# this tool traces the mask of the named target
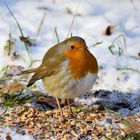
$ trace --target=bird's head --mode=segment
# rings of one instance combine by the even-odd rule
[[[85,40],[80,37],[76,36],[69,38],[65,40],[60,44],[60,48],[61,48],[60,50],[62,51],[62,55],[66,57],[71,59],[73,58],[77,58],[81,57],[80,54],[81,56],[86,49],[87,51],[87,48]]]

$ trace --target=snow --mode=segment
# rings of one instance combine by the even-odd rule
[[[27,0],[23,1],[12,1],[14,2],[8,1],[7,3],[14,14],[18,20],[22,28],[25,35],[30,36],[30,38],[35,38],[36,33],[42,17],[44,13],[43,8],[47,8],[46,12],[47,14],[39,36],[37,39],[37,43],[35,47],[30,48],[31,56],[32,60],[41,60],[46,51],[53,45],[57,43],[56,37],[54,33],[54,28],[57,27],[58,33],[60,40],[62,40],[66,38],[71,24],[74,12],[78,9],[77,14],[78,12],[81,16],[76,17],[71,31],[74,35],[78,35],[86,39],[88,46],[95,44],[97,40],[99,41],[103,41],[103,43],[99,45],[94,47],[90,47],[89,49],[96,57],[98,61],[99,65],[103,67],[103,69],[99,71],[99,75],[98,86],[94,86],[94,89],[106,89],[111,90],[116,89],[125,92],[139,92],[140,74],[133,71],[123,70],[116,70],[116,68],[131,68],[135,70],[140,70],[140,61],[132,58],[130,56],[138,57],[138,52],[140,51],[139,42],[139,15],[139,11],[136,11],[130,1],[121,2],[121,6],[118,1],[101,0],[96,2],[89,0],[85,2],[83,1],[76,1],[67,2],[62,0],[53,2],[54,1],[48,1],[42,0],[41,2],[37,1]],[[3,19],[0,25],[0,35],[2,36],[0,44],[1,46],[5,45],[5,42],[8,38],[8,34],[11,26],[12,37],[16,39],[16,48],[23,57],[24,55],[25,62],[17,60],[13,62],[8,58],[3,56],[3,48],[1,47],[1,51],[0,58],[5,61],[1,61],[1,68],[6,64],[16,64],[20,64],[27,67],[29,64],[28,56],[23,43],[19,42],[18,36],[20,36],[20,33],[15,22],[6,8],[2,2],[0,6],[2,12],[1,17]],[[126,40],[126,53],[122,56],[112,55],[108,48],[112,43],[115,38],[123,34]],[[114,33],[110,36],[105,36],[103,33],[108,25],[115,25],[115,29]],[[66,8],[70,9],[73,14],[69,14],[66,12]],[[124,81],[124,72],[128,75],[128,79]],[[123,10],[126,5],[127,9]],[[122,45],[125,43],[121,40]],[[135,1],[136,5],[139,1]]]
[[[41,31],[37,39],[36,46],[29,48],[31,55],[31,60],[41,60],[46,51],[53,45],[57,43],[57,39],[54,32],[54,29],[57,28],[58,34],[61,41],[67,37],[72,21],[76,9],[79,16],[76,17],[73,25],[71,31],[73,35],[78,35],[85,38],[90,51],[95,55],[99,64],[100,68],[98,76],[99,78],[93,88],[94,91],[102,89],[111,91],[114,90],[127,93],[132,93],[138,95],[140,94],[140,57],[137,55],[140,51],[140,29],[139,25],[140,21],[140,8],[136,5],[140,4],[140,0],[135,0],[133,5],[130,0],[97,0],[99,1],[87,0],[86,1],[80,0],[77,1],[73,0],[69,1],[63,0],[55,1],[57,0],[6,0],[6,2],[9,6],[18,20],[25,35],[26,36],[30,36],[30,38],[36,38],[37,28],[38,28],[44,13],[46,10],[46,17],[42,26]],[[0,27],[0,67],[1,70],[5,64],[14,64],[19,65],[19,64],[28,68],[29,62],[28,55],[26,51],[23,43],[19,41],[20,32],[13,18],[7,9],[1,1],[0,4],[0,20],[1,18]],[[4,48],[7,38],[11,27],[12,36],[16,41],[16,45],[15,50],[17,50],[20,55],[24,57],[25,61],[21,59],[16,60],[12,61],[10,57],[4,55]],[[111,54],[108,48],[112,43],[114,39],[122,34],[126,41],[126,51],[123,48],[124,54],[120,56]],[[104,32],[108,25],[112,25],[116,27],[115,28],[113,34],[109,36],[104,35]],[[90,47],[98,41],[103,41],[103,43],[96,46]],[[124,48],[125,43],[121,37],[119,39],[122,45],[121,47]],[[125,68],[130,70],[117,70],[117,68]],[[93,99],[89,101],[86,101],[90,103],[97,99]],[[42,62],[40,61],[36,63],[34,65],[38,65]],[[129,112],[126,108],[126,113],[129,114]],[[72,14],[68,13],[68,8]],[[131,100],[133,103],[133,98]],[[113,100],[113,96],[111,99]],[[116,99],[120,99],[120,97]]]
[[[9,134],[9,132],[11,137],[12,135],[12,139],[16,140],[20,139],[21,140],[33,140],[33,137],[29,135],[26,134],[24,135],[17,134],[12,128],[7,127],[3,127],[0,133],[1,137],[0,135],[1,140],[8,140],[6,138],[6,134]]]

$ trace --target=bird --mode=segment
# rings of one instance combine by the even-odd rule
[[[60,113],[61,116],[64,117],[62,109],[60,104],[59,99],[65,99],[67,102],[69,111],[72,113],[72,111],[70,103],[70,99],[73,99],[85,93],[91,89],[95,82],[98,76],[98,63],[94,55],[89,51],[85,41],[84,39],[78,36],[73,36],[69,38],[68,38],[61,42],[53,46],[48,50],[44,56],[41,64],[39,67],[30,69],[28,70],[22,71],[22,74],[25,74],[34,73],[30,80],[29,81],[27,87],[31,86],[32,85],[38,80],[42,79],[44,85],[47,90],[47,94],[56,98],[57,103]]]

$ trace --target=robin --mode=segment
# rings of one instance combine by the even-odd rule
[[[85,40],[80,37],[76,36],[72,36],[74,37],[69,38],[50,48],[46,53],[42,61],[42,63],[39,67],[28,70],[22,72],[22,74],[34,73],[27,86],[28,87],[35,83],[37,80],[42,79],[43,82],[47,90],[49,95],[55,97],[62,117],[63,117],[63,113],[59,102],[59,99],[66,99],[68,104],[69,110],[71,112],[72,112],[69,100],[79,96],[84,93],[91,89],[97,78],[98,68],[98,64],[96,58],[91,54],[86,45],[86,44]]]

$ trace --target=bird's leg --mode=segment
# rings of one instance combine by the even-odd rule
[[[60,113],[62,118],[64,118],[63,112],[59,102],[58,98],[56,98],[57,104],[59,108]]]
[[[67,99],[68,108],[70,113],[72,114],[73,113],[72,110],[70,103],[70,101],[71,100]]]

